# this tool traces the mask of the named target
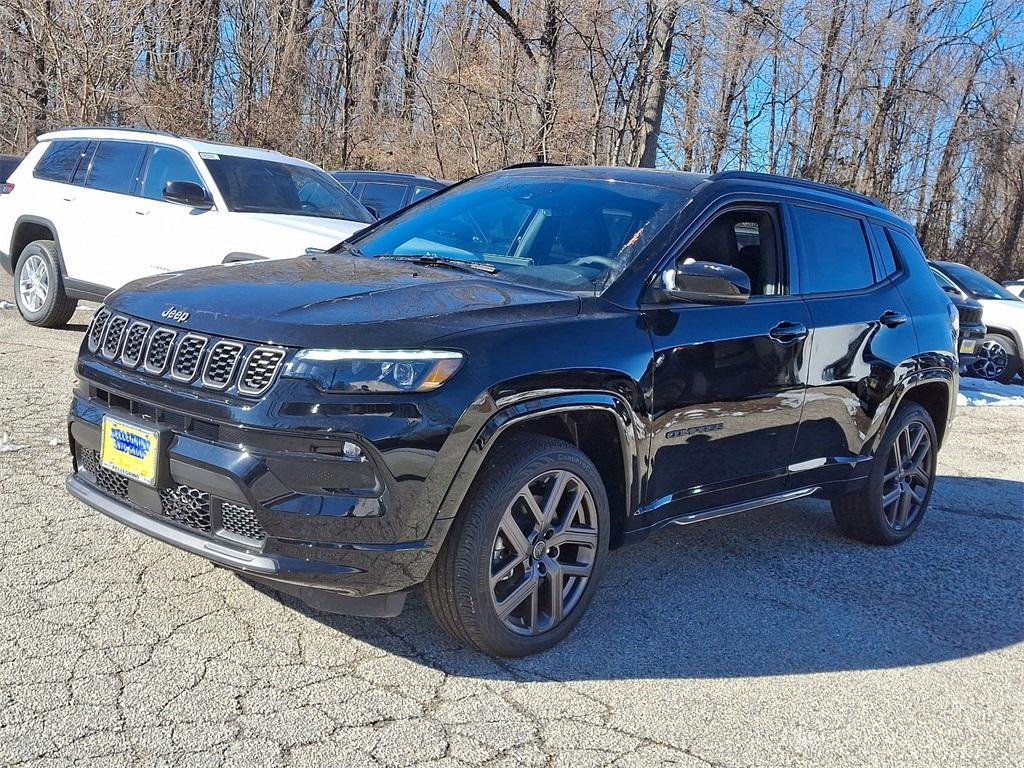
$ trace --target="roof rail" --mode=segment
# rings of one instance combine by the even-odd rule
[[[66,131],[96,131],[100,130],[109,131],[116,131],[135,132],[153,134],[178,138],[177,134],[164,130],[141,127],[119,126],[82,125],[55,129],[46,133],[52,133]]]
[[[884,204],[876,199],[858,192],[829,184],[787,176],[747,171],[723,171],[710,177],[709,181],[718,181],[734,179],[740,180],[759,181],[787,184],[843,196],[880,208],[885,208]]]
[[[525,168],[544,167],[561,167],[565,164],[545,162],[536,161],[526,162],[509,165],[502,168],[501,170],[508,170]]]

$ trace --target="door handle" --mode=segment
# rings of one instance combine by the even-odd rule
[[[906,314],[892,310],[888,310],[883,313],[879,319],[879,322],[883,325],[890,328],[894,328],[907,322],[908,318]]]
[[[769,332],[769,336],[776,341],[782,344],[790,344],[808,337],[808,329],[803,324],[787,321],[783,321],[772,328]]]
[[[139,215],[144,216],[148,215],[151,212],[148,210],[140,210],[136,209],[135,213]]]
[[[74,196],[65,196],[61,199],[66,202],[72,202],[76,199],[75,198]]]

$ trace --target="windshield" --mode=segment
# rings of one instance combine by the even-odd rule
[[[944,263],[941,268],[964,290],[975,298],[1006,300],[1018,301],[1017,297],[993,280],[982,274],[966,266],[954,263]]]
[[[203,157],[230,211],[281,214],[340,219],[369,224],[373,219],[366,209],[330,176],[319,169],[283,162],[224,154]]]
[[[518,283],[581,292],[599,292],[630,262],[689,200],[683,190],[649,184],[549,174],[505,174],[482,177],[420,203],[414,208],[361,237],[354,244],[364,256],[423,256],[436,259],[486,263],[495,267],[494,277]]]

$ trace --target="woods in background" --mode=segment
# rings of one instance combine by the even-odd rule
[[[739,168],[789,174],[844,185],[872,195],[914,223],[929,256],[966,262],[1000,279],[1024,276],[1024,7],[1016,0],[714,0],[686,4],[671,0],[7,0],[0,7],[0,151],[26,151],[44,130],[75,124],[144,125],[190,135],[278,149],[323,165],[413,171],[453,179],[527,160],[582,164],[631,164],[707,172]]]

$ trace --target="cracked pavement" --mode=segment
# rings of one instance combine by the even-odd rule
[[[74,358],[89,312],[79,311],[68,330],[32,329],[11,309],[0,309],[0,447],[0,596],[0,765],[567,766],[987,766],[1020,766],[1024,732],[1024,408],[961,408],[939,461],[941,474],[927,518],[911,542],[890,550],[848,542],[835,531],[827,503],[803,501],[691,527],[669,529],[613,555],[600,591],[578,630],[561,646],[536,658],[502,663],[459,647],[435,626],[417,594],[397,620],[330,617],[250,585],[226,571],[119,525],[69,497],[62,486],[68,467],[65,422]],[[0,273],[0,300],[13,301],[10,277]]]

